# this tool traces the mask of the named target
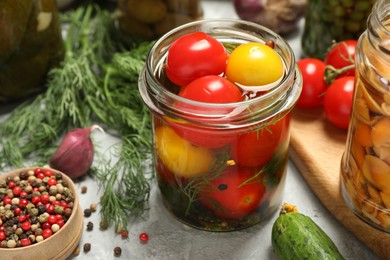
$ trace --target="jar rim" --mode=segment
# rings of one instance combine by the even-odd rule
[[[241,110],[250,106],[261,103],[268,103],[267,108],[271,107],[276,102],[280,102],[281,97],[294,87],[297,81],[299,86],[301,82],[301,76],[299,70],[296,65],[294,52],[288,43],[279,35],[267,28],[258,24],[247,21],[235,19],[203,19],[182,25],[170,31],[157,40],[149,52],[144,70],[140,75],[143,81],[147,80],[151,88],[148,95],[153,95],[175,113],[183,111],[177,111],[172,107],[175,102],[181,102],[198,108],[195,114],[198,116],[213,117],[226,117],[226,115],[219,114],[215,111],[228,108]],[[282,58],[285,65],[285,70],[283,79],[278,85],[262,95],[239,102],[225,103],[209,103],[186,99],[166,89],[161,82],[156,79],[157,68],[162,65],[164,59],[160,57],[160,60],[155,64],[158,55],[167,54],[170,44],[177,38],[188,33],[197,31],[201,31],[220,40],[224,37],[228,37],[227,42],[232,40],[237,41],[247,42],[251,41],[264,43],[268,40],[272,40],[275,44],[275,49]],[[294,93],[292,102],[295,103],[300,93],[300,88],[298,93]],[[186,111],[185,114],[192,114],[192,112]]]

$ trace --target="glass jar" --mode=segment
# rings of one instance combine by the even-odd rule
[[[118,20],[118,27],[121,33],[127,36],[135,36],[150,40],[160,37],[170,30],[176,27],[195,20],[202,18],[203,13],[202,11],[201,0],[121,0],[117,0]]]
[[[390,0],[378,0],[373,9],[368,21],[368,28],[359,39],[356,56],[356,71],[354,100],[348,134],[346,150],[343,156],[341,166],[341,181],[342,193],[347,205],[360,217],[372,225],[390,233],[390,89],[390,18]]]
[[[29,96],[33,93],[44,90],[44,81],[49,70],[60,63],[63,58],[63,43],[61,34],[61,30],[56,0],[36,1],[14,0],[5,0],[0,2],[0,8],[1,12],[0,23],[0,102],[6,102]]]
[[[306,9],[304,30],[302,38],[302,49],[305,56],[317,58],[323,60],[329,48],[335,42],[350,39],[358,39],[361,34],[366,28],[366,24],[367,18],[371,11],[372,7],[376,0],[310,0]]]
[[[154,161],[157,174],[157,182],[166,208],[181,221],[193,227],[211,231],[230,231],[249,227],[267,218],[280,207],[287,168],[289,139],[290,112],[296,102],[302,87],[301,75],[296,66],[293,51],[283,39],[268,29],[253,23],[237,20],[227,20],[221,19],[192,22],[169,32],[156,42],[149,54],[144,68],[139,77],[139,88],[142,97],[152,113],[152,121],[154,141]],[[285,72],[281,81],[274,88],[253,98],[240,102],[224,104],[207,103],[190,100],[178,96],[171,83],[167,80],[164,68],[169,47],[178,38],[186,34],[200,31],[204,32],[216,39],[224,45],[228,53],[241,44],[249,42],[273,42],[275,51],[279,54],[285,64]]]

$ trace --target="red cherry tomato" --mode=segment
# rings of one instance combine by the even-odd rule
[[[243,101],[244,98],[240,89],[235,84],[223,77],[213,75],[209,75],[197,79],[181,89],[179,93],[179,96],[189,99],[202,102],[215,103],[230,103]],[[193,144],[201,147],[214,148],[221,147],[235,140],[236,136],[232,131],[223,129],[219,130],[215,130],[201,127],[187,122],[183,120],[184,121],[171,121],[170,125],[176,132],[180,136]],[[181,109],[189,109],[192,107],[182,102],[178,102],[176,105]],[[218,112],[225,113],[229,113],[229,111],[224,108]],[[197,107],[193,107],[195,110]]]
[[[221,75],[225,70],[228,56],[223,45],[214,38],[203,32],[195,32],[180,37],[170,46],[167,57],[166,66],[166,73],[168,78],[174,83],[180,86],[184,86],[197,78],[208,75]]]
[[[240,136],[237,141],[230,146],[230,153],[232,157],[236,163],[242,166],[253,167],[262,166],[266,164],[273,156],[281,143],[285,140],[287,140],[287,132],[289,125],[289,116],[285,117],[274,124],[270,124],[263,129],[246,133]]]
[[[325,80],[324,81],[325,64],[323,61],[313,58],[304,58],[297,62],[302,74],[303,84],[302,91],[296,105],[297,107],[306,109],[311,108],[320,107],[323,103],[323,97],[327,87]]]
[[[196,79],[184,87],[180,90],[178,95],[185,98],[193,100],[202,102],[215,103],[226,103],[239,102],[243,100],[243,96],[239,88],[233,83],[227,79],[216,75],[208,75]]]
[[[356,40],[346,40],[338,43],[333,46],[328,53],[325,58],[325,64],[333,67],[336,69],[346,68],[347,70],[337,76],[336,78],[347,76],[355,76],[355,66],[354,68],[355,60],[355,54],[356,50],[357,42]]]
[[[210,181],[210,185],[204,189],[204,193],[200,194],[199,197],[200,201],[207,207],[213,210],[216,215],[223,218],[239,218],[244,217],[252,213],[257,208],[258,208],[265,192],[265,185],[259,177],[252,178],[256,175],[256,170],[248,168],[243,168],[235,166],[230,166],[217,177]]]
[[[337,79],[330,85],[325,94],[324,99],[324,110],[326,118],[333,124],[338,127],[344,129],[348,128],[351,112],[353,100],[354,78],[353,76],[348,76]]]

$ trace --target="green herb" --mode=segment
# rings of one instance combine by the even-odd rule
[[[150,190],[145,165],[145,158],[151,151],[151,134],[150,115],[139,94],[137,86],[137,79],[152,43],[122,39],[115,28],[112,14],[108,11],[99,9],[96,5],[89,4],[62,16],[66,31],[65,48],[65,57],[61,66],[50,71],[46,85],[46,91],[35,98],[17,107],[0,125],[0,168],[19,167],[32,163],[43,164],[48,162],[62,136],[72,128],[90,126],[92,122],[109,128],[117,133],[122,142],[114,147],[114,156],[117,156],[118,162],[104,159],[106,155],[102,155],[97,167],[93,167],[92,175],[97,181],[103,192],[101,200],[102,218],[112,225],[126,227],[131,214],[139,214],[144,209]]]

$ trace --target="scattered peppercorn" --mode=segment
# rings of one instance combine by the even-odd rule
[[[108,224],[106,220],[101,220],[99,224],[100,228],[100,229],[105,230],[108,228]]]
[[[85,209],[84,212],[84,216],[86,217],[90,217],[91,215],[91,210],[88,208],[89,209]]]
[[[94,226],[92,222],[88,222],[87,225],[87,231],[92,231],[93,230],[93,226]]]
[[[127,230],[123,230],[121,233],[121,237],[124,239],[127,239],[128,237],[128,231]]]
[[[146,243],[148,242],[149,237],[147,233],[141,233],[139,236],[140,242],[145,244]]]
[[[80,248],[78,247],[77,246],[73,252],[73,255],[78,256],[80,253]]]
[[[87,192],[87,186],[82,186],[81,189],[81,193],[83,193],[83,194]]]
[[[83,247],[84,251],[85,252],[89,252],[91,249],[91,244],[89,243],[85,243]]]
[[[97,207],[97,204],[93,203],[90,205],[90,208],[91,212],[95,212]]]
[[[122,250],[120,247],[115,247],[114,250],[114,256],[118,257],[121,256]]]

